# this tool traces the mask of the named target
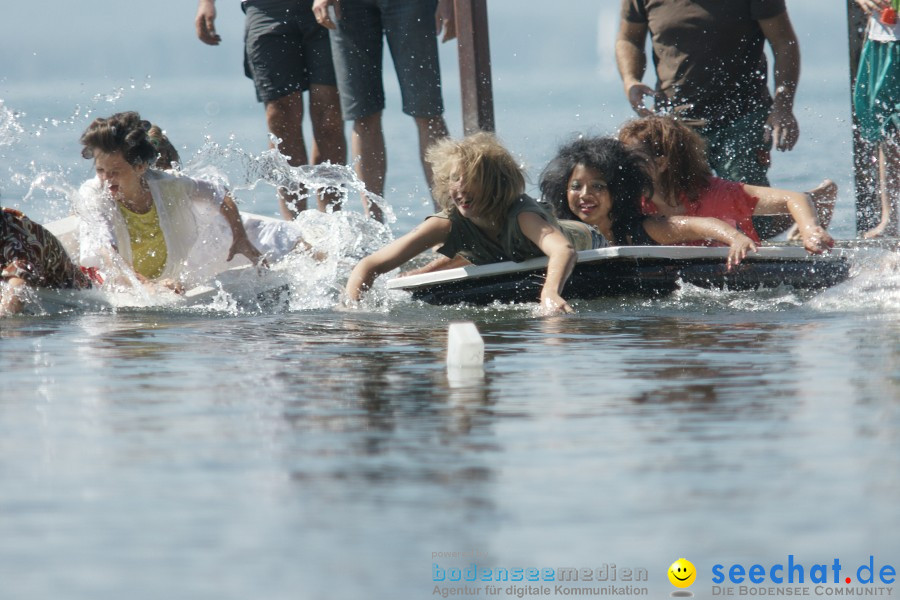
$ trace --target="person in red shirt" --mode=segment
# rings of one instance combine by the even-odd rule
[[[806,250],[820,254],[833,246],[834,240],[818,223],[813,201],[819,200],[824,205],[833,203],[837,190],[833,182],[827,181],[811,194],[727,181],[713,176],[706,158],[706,146],[703,138],[688,126],[671,117],[649,116],[630,121],[623,126],[619,133],[619,139],[627,145],[640,149],[651,159],[654,192],[651,197],[642,199],[642,209],[645,214],[659,214],[665,216],[685,215],[717,218],[733,226],[758,243],[760,239],[751,218],[760,215],[790,214],[798,225],[798,231]]]

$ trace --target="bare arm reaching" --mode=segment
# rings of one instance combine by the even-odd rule
[[[758,215],[790,213],[798,226],[799,232],[805,247],[810,253],[821,253],[834,246],[834,240],[817,222],[814,209],[808,195],[803,193],[758,186],[744,185],[745,191],[752,196],[756,197],[758,201],[754,214]]]
[[[650,218],[644,220],[644,228],[648,235],[656,242],[662,244],[676,244],[702,240],[710,240],[726,244],[730,247],[726,266],[729,271],[743,260],[748,253],[757,251],[757,245],[753,240],[732,226],[716,218],[704,217],[675,216]]]
[[[534,213],[523,212],[517,218],[522,233],[537,245],[549,258],[545,281],[540,298],[542,314],[551,315],[559,313],[573,313],[574,309],[561,297],[562,290],[576,263],[576,254],[573,247],[559,229],[550,224],[538,215]]]
[[[449,220],[440,218],[429,218],[417,228],[380,249],[374,253],[361,260],[352,271],[345,288],[346,297],[353,301],[359,301],[363,292],[370,289],[376,277],[398,267],[419,254],[445,241],[450,231],[451,224]]]

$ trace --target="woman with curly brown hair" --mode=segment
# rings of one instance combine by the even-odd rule
[[[227,191],[211,183],[159,170],[153,167],[161,153],[148,136],[152,126],[135,112],[124,112],[93,120],[81,138],[84,158],[93,160],[96,177],[81,186],[77,209],[81,217],[80,238],[81,263],[114,273],[121,270],[121,259],[138,280],[145,283],[159,283],[177,291],[210,275],[210,264],[230,260],[237,254],[242,254],[254,264],[260,261],[260,253],[248,239],[236,205]]]
[[[821,253],[834,245],[833,239],[818,223],[814,208],[809,194],[729,181],[713,176],[706,158],[706,149],[704,139],[691,128],[674,118],[665,116],[650,116],[633,120],[625,124],[619,132],[619,139],[627,145],[638,149],[650,157],[654,194],[641,200],[644,214],[669,216],[684,215],[717,218],[733,226],[758,243],[760,239],[752,220],[754,215],[789,214],[794,218],[805,247],[811,253]],[[833,204],[836,186],[827,180],[818,193]]]

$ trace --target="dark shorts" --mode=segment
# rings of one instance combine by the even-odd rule
[[[297,91],[307,91],[312,84],[336,86],[328,30],[318,25],[312,12],[312,0],[247,0],[241,3],[246,16],[244,64],[246,75],[254,81],[257,97],[262,102],[272,101]]]
[[[20,278],[33,287],[66,288],[91,288],[91,279],[72,262],[59,240],[42,226],[32,221],[18,211],[4,208],[0,210],[0,280]]]
[[[767,172],[770,164],[771,150],[770,145],[765,142],[765,124],[769,114],[769,107],[763,107],[724,126],[708,126],[698,130],[708,143],[708,158],[711,167],[720,178],[759,186],[770,187]],[[771,238],[783,232],[795,222],[790,215],[764,215],[753,217],[753,224],[762,239]]]
[[[354,120],[382,111],[386,105],[382,79],[383,37],[387,40],[400,86],[403,112],[414,117],[433,117],[443,114],[443,106],[435,18],[437,0],[341,0],[341,18],[337,23],[337,29],[331,32],[331,42],[344,120]]]

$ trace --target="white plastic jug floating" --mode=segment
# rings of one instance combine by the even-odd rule
[[[447,367],[453,368],[482,367],[484,362],[484,341],[473,322],[457,322],[449,325],[448,336]]]

